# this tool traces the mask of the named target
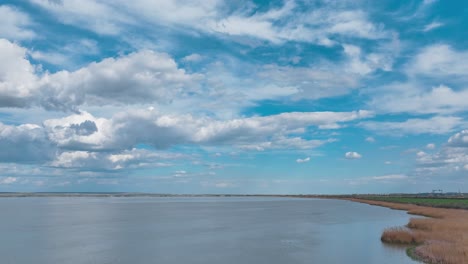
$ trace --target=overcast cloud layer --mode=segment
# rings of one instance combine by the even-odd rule
[[[265,5],[249,1],[232,2],[220,0],[198,1],[156,1],[40,0],[15,1],[5,0],[0,6],[0,191],[122,191],[180,193],[299,193],[420,192],[439,189],[468,192],[468,126],[468,55],[466,29],[468,21],[460,6],[440,1],[405,1],[389,3],[362,1],[274,1]]]

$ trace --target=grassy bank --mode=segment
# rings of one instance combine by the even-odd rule
[[[386,243],[402,244],[407,245],[410,249],[411,256],[427,263],[458,264],[463,263],[468,263],[468,210],[428,207],[405,203],[401,203],[373,200],[351,199],[349,200],[401,210],[406,210],[409,214],[426,216],[430,218],[411,218],[406,227],[394,227],[385,229],[381,237],[382,241]]]
[[[361,197],[366,200],[381,201],[399,203],[420,205],[421,206],[437,207],[442,208],[467,209],[468,209],[468,198],[443,198],[421,197],[409,197],[387,196],[366,196],[368,197]]]

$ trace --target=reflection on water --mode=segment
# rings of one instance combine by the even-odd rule
[[[404,249],[384,245],[380,241],[380,234],[385,227],[405,225],[410,217],[404,212],[362,204],[336,200],[273,198],[1,198],[0,203],[0,263],[163,263],[312,263],[414,263],[405,254]]]

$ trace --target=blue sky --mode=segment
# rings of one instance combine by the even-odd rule
[[[468,4],[454,1],[421,0],[415,1],[269,1],[177,0],[154,1],[40,0],[4,0],[0,6],[0,191],[117,191],[175,193],[364,193],[427,192],[433,189],[468,192],[468,48]]]

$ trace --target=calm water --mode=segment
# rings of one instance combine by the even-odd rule
[[[405,254],[404,249],[385,246],[380,241],[380,234],[385,227],[405,225],[409,217],[405,212],[345,201],[313,199],[251,198],[0,198],[0,263],[100,263],[198,263],[202,264],[217,263],[288,263],[413,263]]]

